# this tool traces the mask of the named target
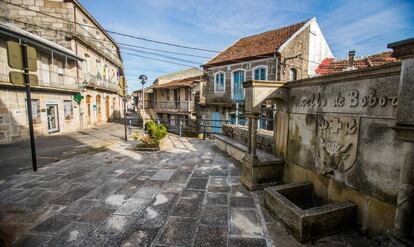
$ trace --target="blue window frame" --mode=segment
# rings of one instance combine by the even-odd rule
[[[219,72],[215,74],[214,79],[214,92],[220,93],[224,93],[225,91],[225,73],[223,72]]]
[[[243,85],[242,85],[245,80],[245,74],[244,70],[237,70],[233,72],[233,100],[238,101],[243,101],[244,99]]]
[[[258,67],[253,70],[254,72],[254,77],[253,75],[254,80],[267,80],[267,67],[265,66],[260,66]]]

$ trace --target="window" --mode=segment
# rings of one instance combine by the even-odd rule
[[[68,120],[73,119],[73,110],[72,101],[70,100],[64,100],[64,116],[65,120]]]
[[[265,66],[258,66],[253,69],[254,77],[253,75],[254,80],[267,80],[267,67]]]
[[[296,68],[290,68],[289,75],[289,79],[290,81],[297,80],[297,72]]]
[[[165,90],[166,94],[166,100],[169,101],[170,99],[170,94],[169,89],[165,89],[166,91]]]
[[[40,124],[41,122],[40,105],[40,100],[38,99],[33,99],[32,102],[32,118],[33,124]]]
[[[217,93],[224,93],[225,91],[225,73],[223,72],[216,72],[218,73],[214,74],[214,92]]]

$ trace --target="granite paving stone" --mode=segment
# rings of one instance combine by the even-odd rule
[[[93,200],[87,200],[80,199],[76,201],[67,206],[66,208],[61,211],[62,214],[79,215],[83,214],[85,212],[99,203],[99,201]]]
[[[18,175],[12,175],[0,184],[0,226],[11,226],[19,235],[10,246],[74,246],[87,247],[100,246],[202,247],[273,246],[301,246],[277,220],[267,213],[263,205],[263,192],[246,190],[240,183],[241,164],[219,150],[211,140],[202,140],[180,137],[170,134],[166,138],[168,150],[152,153],[138,153],[128,150],[129,145],[118,139],[107,149],[100,152],[83,154],[40,167],[36,176],[31,172],[23,172]],[[361,238],[357,235],[335,235],[312,243],[316,246],[348,246],[344,243],[362,243],[350,239]]]
[[[132,216],[118,215],[112,215],[97,229],[93,232],[95,236],[96,235],[100,235],[107,236],[111,238],[115,238],[121,234],[128,226],[130,224],[134,221]]]
[[[205,204],[210,205],[227,205],[228,203],[228,194],[226,193],[207,193]]]
[[[150,180],[169,180],[176,170],[172,169],[161,169],[151,177]]]
[[[52,201],[53,204],[66,205],[68,205],[80,198],[84,196],[89,193],[92,189],[91,187],[77,187],[72,190],[65,193],[61,195],[53,200]]]
[[[195,217],[201,212],[202,206],[201,201],[197,199],[183,198],[181,198],[176,206],[174,211],[173,211],[172,215],[176,216],[189,217]]]
[[[230,223],[230,235],[240,235],[254,237],[259,237],[263,236],[262,227],[256,211],[256,210],[231,209]]]
[[[204,190],[206,187],[208,180],[209,179],[192,178],[191,178],[188,183],[187,188],[188,189],[200,190]]]
[[[158,187],[142,186],[144,187],[139,188],[136,192],[132,197],[135,198],[145,198],[150,199],[154,197],[160,190],[160,188]]]
[[[182,246],[191,246],[192,238],[195,233],[196,219],[192,218],[180,217],[170,217],[168,220],[166,225],[164,229],[156,243],[161,244],[166,244]]]
[[[134,198],[130,198],[119,208],[114,212],[114,214],[123,215],[137,215],[148,205],[149,201],[149,199]]]
[[[100,207],[93,207],[87,212],[83,214],[79,220],[80,222],[84,222],[98,225],[100,224],[109,218],[115,210],[115,209],[106,208]]]
[[[69,224],[74,220],[74,216],[57,215],[53,215],[42,222],[38,224],[32,228],[32,231],[36,232],[51,233],[53,234],[59,231],[63,228]]]
[[[228,247],[267,247],[266,240],[262,238],[246,238],[231,237],[228,241]],[[281,245],[276,245],[279,246],[283,246]]]
[[[255,208],[256,206],[253,198],[252,197],[248,197],[232,196],[230,198],[230,206],[234,208]]]
[[[227,245],[227,234],[228,230],[227,227],[224,227],[212,225],[199,225],[196,235],[194,246],[201,247],[226,247]]]
[[[201,224],[211,225],[222,226],[227,226],[228,224],[228,206],[210,205],[202,208],[201,217]]]
[[[46,246],[54,247],[56,246],[63,247],[67,247],[71,246],[75,247],[79,246],[79,243],[86,240],[91,232],[96,228],[96,226],[91,224],[80,222],[75,222],[73,223],[72,223],[60,233],[55,236],[49,241],[46,244]]]

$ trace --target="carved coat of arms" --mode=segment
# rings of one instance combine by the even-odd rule
[[[358,140],[359,126],[359,117],[337,116],[326,116],[318,115],[316,151],[316,160],[320,173],[330,172],[334,170],[339,171],[345,171],[352,167],[356,157]]]

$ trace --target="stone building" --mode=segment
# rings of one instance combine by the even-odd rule
[[[354,60],[352,51],[348,60],[327,60],[317,68],[317,72],[324,75],[282,83],[264,82],[252,80],[245,83],[246,97],[246,109],[249,120],[247,129],[238,130],[235,126],[224,127],[226,136],[215,135],[217,146],[244,164],[240,183],[249,189],[265,188],[265,202],[268,212],[278,217],[299,241],[309,241],[348,228],[352,228],[371,236],[382,234],[389,236],[394,245],[383,246],[412,246],[414,233],[413,217],[414,213],[413,192],[414,174],[413,141],[413,64],[414,38],[388,45],[394,49],[391,57],[389,52]],[[262,103],[269,100],[277,106],[278,110],[274,117],[275,124],[272,137],[260,133],[257,129],[257,121]],[[265,146],[270,142],[273,148],[271,152]],[[271,137],[271,141],[263,142]]]
[[[61,88],[69,89],[72,91],[65,91],[65,99],[77,92],[81,93],[84,97],[79,106],[73,100],[74,110],[73,116],[74,122],[56,121],[53,128],[47,128],[46,113],[42,112],[48,110],[47,105],[55,105],[56,109],[54,111],[59,120],[64,113],[64,104],[57,101],[60,96],[52,97],[41,97],[39,109],[44,120],[36,133],[45,135],[57,132],[61,133],[89,127],[109,121],[119,119],[123,110],[123,97],[126,87],[123,75],[123,66],[118,46],[112,38],[78,1],[53,1],[45,0],[19,1],[0,1],[1,22],[12,25],[53,43],[60,49],[70,50],[77,59],[68,59],[68,56],[54,50],[42,51],[38,57],[39,79],[41,84],[50,86],[60,84]],[[25,134],[14,135],[13,141],[26,138]],[[20,122],[18,126],[26,126],[25,122]],[[10,84],[6,77],[3,82]],[[6,61],[6,57],[2,55],[2,60]],[[15,111],[9,107],[9,111]],[[8,138],[6,142],[13,140]],[[25,100],[17,96],[21,100]]]
[[[205,119],[210,119],[217,128],[212,128],[220,130],[221,120],[229,120],[234,123],[236,118],[236,103],[243,108],[245,94],[243,87],[243,82],[249,80],[272,81],[286,81],[306,78],[311,77],[316,75],[315,69],[322,60],[333,57],[330,49],[314,17],[312,19],[277,29],[243,38],[234,43],[222,52],[203,65],[208,77],[208,81],[206,85],[205,94],[206,99],[202,113]]]
[[[145,105],[144,109],[147,109],[143,116],[147,119],[151,118],[162,121],[172,127],[179,125],[180,121],[185,125],[189,125],[197,119],[198,115],[198,104],[201,100],[203,80],[203,71],[197,68],[192,68],[179,71],[158,77],[154,82],[152,86],[144,89]],[[141,89],[134,92],[138,98],[138,102],[142,102]],[[138,108],[142,117],[142,111],[139,104]]]

